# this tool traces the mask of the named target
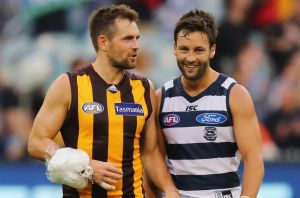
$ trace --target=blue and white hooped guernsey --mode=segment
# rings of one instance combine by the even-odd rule
[[[233,132],[231,111],[229,105],[229,94],[230,90],[236,81],[229,77],[220,73],[218,79],[209,86],[205,91],[194,97],[189,96],[184,90],[180,81],[180,77],[166,83],[162,88],[162,95],[159,119],[162,130],[166,141],[167,161],[167,165],[174,182],[183,197],[200,198],[235,198],[240,196],[240,179],[237,171],[240,161],[240,156],[235,137]]]

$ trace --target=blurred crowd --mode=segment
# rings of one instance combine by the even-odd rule
[[[219,35],[217,41],[217,53],[211,64],[213,68],[234,78],[248,89],[254,101],[261,125],[265,161],[300,161],[300,0],[148,0],[68,0],[1,0],[0,16],[0,161],[11,162],[28,160],[27,149],[27,138],[34,118],[42,103],[45,91],[49,85],[59,74],[88,65],[95,55],[89,37],[87,22],[90,12],[97,7],[109,4],[125,3],[129,5],[140,13],[141,48],[137,68],[133,71],[149,77],[153,81],[157,88],[164,82],[171,79],[179,74],[172,50],[173,44],[173,27],[181,14],[193,8],[203,9],[212,13],[219,23]]]

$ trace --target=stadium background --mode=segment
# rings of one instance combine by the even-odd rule
[[[266,164],[266,173],[263,184],[259,194],[259,198],[300,198],[299,180],[300,176],[300,26],[300,0],[114,0],[0,0],[0,187],[0,198],[52,198],[61,197],[60,186],[49,183],[46,178],[44,164],[28,157],[26,146],[28,134],[30,130],[33,119],[39,108],[49,84],[60,74],[66,71],[75,70],[91,61],[95,56],[87,30],[87,19],[91,10],[103,5],[122,3],[128,4],[140,12],[141,50],[136,70],[152,79],[157,88],[163,83],[179,75],[172,49],[173,45],[173,26],[180,15],[189,10],[196,8],[210,11],[216,18],[220,26],[220,32],[217,42],[217,55],[211,65],[215,69],[233,77],[250,91],[253,98],[260,121],[263,140],[264,157]]]

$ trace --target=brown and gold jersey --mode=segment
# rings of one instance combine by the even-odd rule
[[[142,166],[140,156],[140,139],[143,128],[146,121],[152,112],[152,108],[150,98],[150,86],[147,79],[130,73],[126,72],[121,82],[117,85],[108,85],[95,71],[91,65],[75,73],[68,73],[71,87],[72,96],[70,109],[61,131],[65,146],[85,150],[92,159],[110,162],[123,170],[123,178],[117,183],[115,191],[105,191],[96,184],[90,185],[85,189],[77,190],[63,185],[63,191],[64,197],[97,198],[114,197],[112,198],[125,197],[144,197],[142,185]]]

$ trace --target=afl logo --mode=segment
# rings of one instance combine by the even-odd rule
[[[227,120],[226,116],[222,115],[224,114],[214,113],[204,113],[202,114],[201,114],[196,117],[196,121],[204,124],[211,124],[209,125],[216,124],[220,124],[226,122]]]
[[[82,105],[82,109],[85,113],[94,114],[98,114],[103,112],[104,110],[104,106],[102,104],[95,102],[87,102]]]
[[[163,119],[163,124],[167,126],[172,126],[178,124],[180,121],[180,117],[176,114],[168,114],[164,116]]]

